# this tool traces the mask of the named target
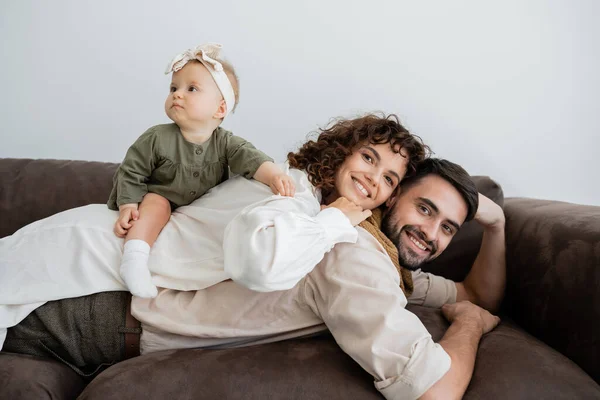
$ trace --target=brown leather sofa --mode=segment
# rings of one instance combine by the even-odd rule
[[[479,190],[504,206],[506,217],[507,263],[507,290],[501,313],[502,323],[481,340],[472,380],[464,399],[600,399],[600,208],[552,201],[517,198],[503,199],[501,188],[487,177],[475,177]],[[166,399],[375,399],[381,397],[374,388],[372,378],[341,350],[330,335],[227,350],[183,350],[159,352],[135,358],[110,367],[90,382],[85,381],[69,368],[54,360],[0,352],[0,399],[118,399],[131,398]],[[24,225],[63,210],[91,203],[104,203],[109,193],[116,164],[78,161],[0,159],[0,238],[9,235]],[[476,255],[481,238],[481,232],[475,223],[466,225],[446,252],[425,269],[458,280],[464,277]],[[439,310],[410,306],[410,310],[419,316],[436,341],[441,338],[448,326]]]

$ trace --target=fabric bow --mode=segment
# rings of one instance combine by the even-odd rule
[[[189,49],[182,53],[175,56],[166,69],[165,74],[178,71],[186,65],[190,60],[197,60],[203,63],[208,63],[216,71],[223,71],[222,64],[215,59],[219,57],[222,45],[215,43],[209,43],[207,44],[200,45],[193,49]]]

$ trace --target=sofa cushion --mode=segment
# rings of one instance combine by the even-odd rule
[[[483,235],[483,228],[475,221],[469,221],[461,226],[460,230],[453,239],[447,248],[439,257],[423,266],[422,270],[460,282],[464,280],[477,256],[481,243]],[[499,184],[486,176],[471,176],[479,192],[486,196],[499,205],[503,206],[504,198],[502,189]]]
[[[13,400],[48,399],[74,399],[85,387],[85,381],[71,369],[60,362],[48,359],[25,355],[0,352],[0,398]]]
[[[465,400],[476,399],[584,399],[600,398],[600,386],[576,364],[558,352],[524,331],[510,319],[504,318],[499,326],[482,338],[477,355],[475,367],[472,379],[464,397]],[[439,341],[449,326],[439,309],[410,305],[408,309],[417,315],[428,329],[435,341]]]
[[[158,352],[125,361],[109,368],[94,379],[80,396],[82,400],[100,399],[104,400],[130,398],[163,399],[167,398],[188,399],[312,399],[381,399],[379,393],[375,390],[371,377],[341,351],[333,339],[326,335],[317,337],[233,349],[215,350],[190,349]]]
[[[316,338],[297,340],[234,349],[216,350],[182,350],[158,352],[129,360],[111,367],[99,375],[82,393],[81,399],[153,398],[216,398],[239,399],[277,398],[302,399],[375,399],[381,397],[374,388],[372,378],[365,372],[340,349],[330,335]],[[495,330],[483,337],[477,357],[473,378],[464,399],[508,398],[513,399],[548,398],[556,399],[600,398],[600,387],[573,362],[522,330],[511,321],[503,321]],[[437,342],[449,326],[440,310],[412,305],[408,308],[421,319]]]
[[[600,399],[600,386],[575,363],[563,355],[527,333],[510,320],[506,320],[498,328],[487,335],[481,341],[476,361],[476,368],[464,399],[498,399],[503,398],[516,400],[543,399]]]

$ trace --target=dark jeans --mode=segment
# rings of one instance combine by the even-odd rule
[[[66,364],[83,377],[91,379],[107,367],[125,359],[125,346],[124,333],[129,332],[141,333],[141,328],[126,328],[126,309],[132,297],[129,292],[105,292],[92,295],[49,302],[35,310],[25,319],[16,326],[8,329],[6,340],[2,351],[54,358]]]

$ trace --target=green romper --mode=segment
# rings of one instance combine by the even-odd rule
[[[153,126],[142,134],[128,150],[125,158],[114,175],[112,191],[107,204],[110,209],[117,210],[121,204],[140,203],[147,192],[156,193],[170,200],[172,209],[190,203],[227,178],[228,166],[234,174],[240,174],[249,179],[253,177],[256,171],[264,161],[274,161],[245,140],[220,127],[216,129],[208,140],[200,145],[186,141],[175,123]]]

